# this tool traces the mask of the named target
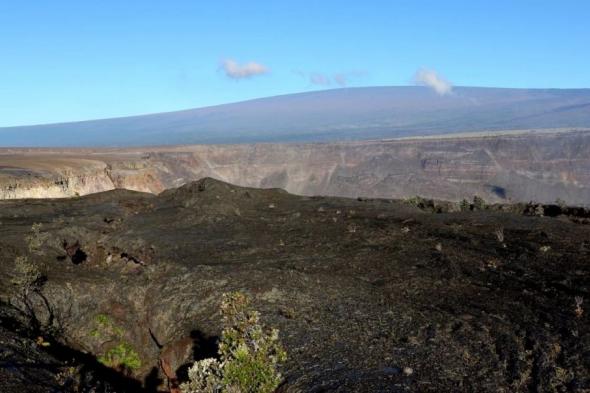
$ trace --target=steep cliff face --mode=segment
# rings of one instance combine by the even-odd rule
[[[89,160],[78,157],[47,156],[43,155],[13,154],[7,154],[0,157],[0,199],[42,198],[58,198],[78,196],[114,189],[114,185],[108,174],[106,162],[98,160]]]
[[[590,205],[590,132],[570,132],[566,133],[508,135],[489,137],[471,137],[318,144],[202,145],[148,149],[102,150],[66,150],[57,152],[48,150],[8,151],[0,154],[0,197],[4,199],[15,198],[49,198],[68,197],[119,188],[155,193],[205,177],[211,177],[242,186],[285,189],[294,194],[361,197],[405,198],[418,195],[430,198],[457,200],[478,195],[491,202],[523,201],[554,202],[557,198],[572,204]]]
[[[0,192],[0,198],[5,199],[45,198],[60,198],[77,196],[114,189],[113,185],[106,176],[81,175],[60,177],[49,179],[40,179],[19,181],[6,185]]]

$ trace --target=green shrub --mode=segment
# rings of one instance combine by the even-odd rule
[[[476,210],[485,210],[486,208],[486,203],[484,199],[478,196],[474,196],[473,201],[473,209]]]
[[[112,322],[109,316],[105,314],[98,314],[95,316],[95,320],[101,327],[105,327],[108,326],[112,324]]]
[[[188,372],[189,382],[182,384],[180,388],[183,393],[222,393],[222,370],[220,362],[214,358],[208,358],[195,362]]]
[[[141,361],[139,355],[129,343],[121,342],[116,346],[107,351],[104,355],[99,357],[98,360],[105,365],[109,367],[127,370],[135,370],[141,368]]]
[[[115,324],[113,320],[108,315],[104,314],[98,314],[94,317],[95,321],[96,328],[90,332],[90,335],[94,337],[110,337],[114,336],[118,338],[122,337],[124,333],[123,329]]]
[[[42,273],[36,264],[32,262],[25,256],[20,256],[15,259],[14,275],[11,282],[21,290],[25,295],[32,289],[36,288],[42,277]]]
[[[471,204],[465,199],[464,199],[459,203],[460,211],[470,211],[471,209]]]
[[[39,328],[41,323],[37,317],[36,313],[36,309],[32,300],[34,296],[42,297],[41,290],[44,280],[44,276],[36,263],[32,262],[26,256],[19,256],[15,258],[13,274],[11,278],[11,282],[15,287],[15,292],[10,301],[13,306],[21,312],[22,316],[28,319],[28,323],[35,328]],[[51,319],[51,311],[48,306],[48,311]]]
[[[110,349],[98,358],[100,362],[109,367],[126,371],[132,371],[141,367],[141,361],[139,355],[130,344],[123,340],[124,330],[115,324],[111,317],[105,314],[97,314],[94,318],[96,328],[89,332],[90,337],[97,340],[102,343],[112,341],[119,342],[116,346]]]
[[[43,255],[42,247],[44,243],[48,240],[49,236],[47,233],[42,233],[41,231],[42,227],[42,223],[34,223],[31,228],[31,234],[26,236],[25,238],[27,242],[29,250],[32,254]]]
[[[180,389],[185,393],[212,393],[216,392],[239,393],[269,393],[274,391],[280,383],[282,378],[277,369],[280,363],[286,360],[286,354],[279,339],[279,333],[277,329],[264,329],[259,320],[260,314],[250,309],[250,302],[247,296],[238,292],[224,294],[221,306],[224,327],[219,344],[219,350],[220,360],[212,359],[207,359],[196,362],[189,371],[189,382],[182,384]]]
[[[414,206],[418,207],[423,201],[423,199],[417,195],[406,199],[405,202],[413,206]]]

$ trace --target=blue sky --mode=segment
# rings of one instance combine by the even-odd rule
[[[346,86],[413,85],[416,72],[423,68],[434,71],[455,85],[571,88],[590,87],[590,1],[392,1],[201,1],[194,0],[140,1],[105,0],[99,1],[43,1],[1,0],[0,5],[0,126],[7,126],[102,118],[185,109],[274,95]]]

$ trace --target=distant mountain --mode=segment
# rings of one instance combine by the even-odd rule
[[[298,142],[356,140],[428,135],[459,132],[552,128],[590,127],[590,89],[520,89],[455,87],[452,94],[440,96],[427,87],[379,87],[349,88],[285,95],[197,109],[148,115],[69,123],[0,128],[0,146],[122,146],[209,143]]]

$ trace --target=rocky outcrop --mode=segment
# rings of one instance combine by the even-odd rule
[[[108,164],[100,160],[89,160],[80,156],[67,158],[67,154],[58,154],[49,156],[32,154],[1,154],[0,159],[0,199],[46,198],[55,198],[72,197],[110,190],[116,188],[108,173]]]
[[[109,150],[67,150],[58,153],[46,150],[0,152],[0,198],[68,197],[119,188],[155,193],[207,176],[243,186],[282,188],[295,194],[358,197],[406,198],[418,195],[429,198],[453,200],[471,199],[475,194],[490,202],[554,202],[558,199],[569,204],[590,205],[590,132],[563,132],[543,134],[532,133],[483,137],[459,137],[363,142],[312,144],[207,145],[145,149]]]
[[[0,191],[0,199],[6,199],[46,198],[57,198],[72,197],[115,189],[114,185],[107,176],[103,175],[80,174],[73,176],[57,176],[53,178],[39,178],[32,180],[26,179],[14,181],[4,185]]]

